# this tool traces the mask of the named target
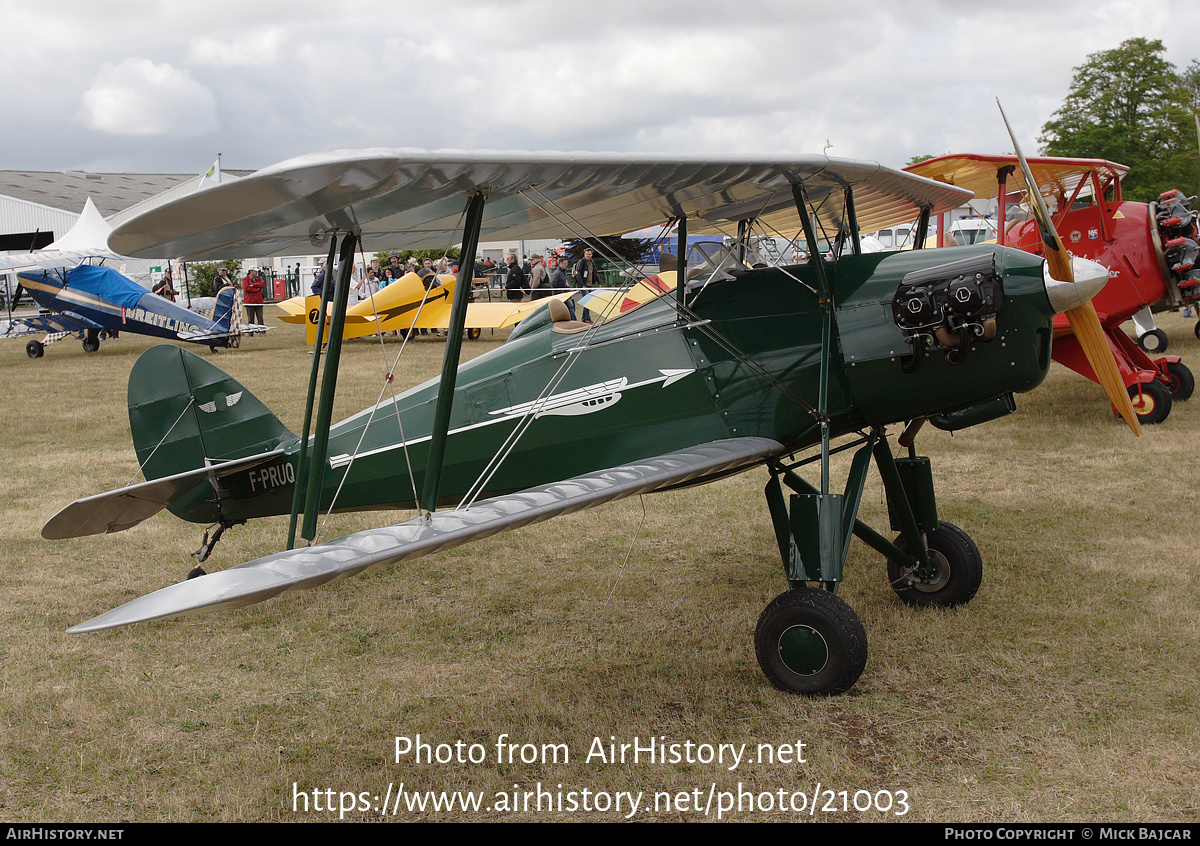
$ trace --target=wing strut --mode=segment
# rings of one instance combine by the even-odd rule
[[[677,266],[676,301],[677,323],[686,322],[687,318],[685,312],[686,305],[685,301],[687,276],[687,260],[688,256],[687,239],[687,216],[681,213],[678,219],[677,232]]]
[[[311,431],[313,405],[319,372],[323,341],[322,333],[325,325],[327,306],[331,298],[324,293],[328,290],[329,280],[333,272],[337,243],[337,238],[335,233],[330,239],[330,245],[326,261],[319,310],[318,325],[322,330],[317,332],[312,351],[313,357],[306,400],[304,423],[300,443],[300,450],[297,460],[297,478],[294,487],[293,500],[289,524],[288,549],[294,549],[298,515],[304,501],[303,494],[307,487],[308,466],[307,461],[308,443]]]
[[[300,535],[310,543],[315,537],[326,460],[333,401],[336,389],[349,289],[357,238],[355,233],[345,233],[339,254],[338,275],[334,292],[325,363],[320,396],[318,403],[312,452],[308,460],[303,520]],[[314,346],[314,359],[319,354],[322,333],[318,331]],[[309,403],[312,403],[312,387],[316,386],[310,383]],[[324,309],[324,287],[322,297]]]
[[[459,272],[455,289],[447,340],[426,468],[425,485],[421,500],[422,509],[427,513],[435,512],[450,420],[455,382],[465,325],[467,303],[470,297],[473,273],[487,192],[477,191],[470,198],[466,212],[464,227],[464,237],[459,262]]]

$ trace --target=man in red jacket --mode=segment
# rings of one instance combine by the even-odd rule
[[[263,324],[264,280],[260,275],[258,268],[251,267],[247,275],[242,281],[243,295],[243,301],[245,306],[247,322],[253,324]]]

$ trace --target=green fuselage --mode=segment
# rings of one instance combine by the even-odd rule
[[[692,316],[679,321],[671,294],[643,305],[582,335],[556,332],[545,308],[527,318],[504,345],[459,367],[439,502],[458,503],[518,427],[528,425],[483,487],[481,497],[522,489],[723,438],[759,435],[798,449],[821,440],[817,409],[822,366],[822,307],[813,266],[742,271],[688,294]],[[991,246],[853,256],[823,266],[833,292],[834,314],[826,405],[832,435],[948,412],[1039,385],[1049,367],[1052,312],[1042,279],[1042,260],[1023,252]],[[328,509],[339,486],[336,510],[412,507],[421,492],[438,385],[436,379],[332,426],[320,508]],[[913,351],[892,315],[892,300],[906,272],[993,251],[1004,300],[993,339],[975,342],[962,363],[950,364],[942,352],[930,351],[915,372],[903,373],[900,359]],[[219,515],[228,521],[289,512],[299,441],[273,466],[224,479]],[[216,519],[211,491],[178,501],[170,509],[179,516],[202,523]],[[525,413],[539,397],[544,400],[539,412]]]

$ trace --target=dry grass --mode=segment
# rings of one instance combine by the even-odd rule
[[[849,696],[812,702],[778,693],[763,679],[753,655],[752,632],[761,608],[784,586],[757,472],[698,489],[646,498],[632,499],[384,571],[240,611],[72,637],[66,627],[184,575],[202,530],[164,514],[123,535],[52,543],[38,538],[40,524],[71,499],[126,484],[135,470],[124,403],[126,374],[147,342],[130,336],[89,357],[65,340],[32,363],[17,343],[0,346],[7,407],[0,492],[0,579],[7,598],[0,613],[0,817],[12,820],[281,820],[338,816],[293,811],[293,783],[312,800],[312,789],[384,794],[390,782],[418,790],[531,790],[647,791],[731,791],[906,790],[913,820],[1195,820],[1199,804],[1200,631],[1197,496],[1191,465],[1200,396],[1136,441],[1114,423],[1094,386],[1058,368],[1012,417],[952,436],[927,429],[918,443],[933,458],[943,516],[970,531],[985,557],[985,585],[970,606],[949,613],[907,609],[891,595],[879,556],[855,541],[842,594],[863,618],[872,646],[866,672]],[[627,741],[654,735],[672,742],[805,744],[805,764],[608,764],[584,759],[594,737]],[[215,360],[297,428],[310,358],[286,327]],[[376,345],[349,343],[338,415],[375,401],[384,367]],[[429,742],[480,742],[489,752],[485,764],[395,762],[394,737],[419,735]],[[230,531],[213,561],[223,567],[280,548],[287,521],[275,519]],[[493,744],[502,733],[516,742],[568,744],[568,762],[497,763]],[[620,819],[619,813],[465,813],[400,813],[399,819]],[[401,386],[431,376],[440,362],[441,342],[418,339]],[[1167,317],[1174,352],[1200,363],[1190,323]],[[880,487],[873,480],[865,497],[864,519],[887,529]],[[380,514],[332,519],[327,537],[380,522]],[[698,811],[650,810],[638,819],[703,819]],[[889,819],[882,814],[818,814],[816,819]],[[793,815],[734,812],[733,819],[790,819]]]

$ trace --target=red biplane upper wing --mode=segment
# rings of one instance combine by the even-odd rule
[[[1024,186],[1024,180],[1017,156],[1012,155],[953,154],[930,159],[907,167],[903,170],[940,182],[973,191],[978,197],[987,198],[996,195],[999,170],[1012,165],[1014,169],[1007,179],[1009,190]],[[1122,180],[1129,170],[1128,166],[1100,159],[1057,157],[1030,157],[1027,161],[1038,184],[1039,192],[1070,196],[1081,181],[1094,171],[1100,175],[1102,183],[1110,179]]]

